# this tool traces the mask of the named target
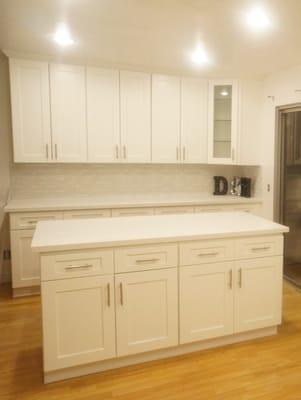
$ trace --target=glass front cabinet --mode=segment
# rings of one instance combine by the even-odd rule
[[[234,80],[216,80],[209,82],[209,98],[208,121],[208,162],[214,164],[235,164],[237,160],[237,141],[238,119],[238,82]]]

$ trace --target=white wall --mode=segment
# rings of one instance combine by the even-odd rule
[[[9,169],[11,131],[11,127],[9,86],[8,63],[7,59],[0,51],[0,281],[8,280],[9,269],[4,265],[2,257],[4,249],[9,247],[8,244],[8,222],[3,209],[6,202],[9,190],[9,180],[10,176]]]
[[[274,215],[274,202],[275,154],[275,139],[276,107],[298,103],[301,103],[301,89],[301,66],[297,66],[269,75],[264,82],[263,104],[262,133],[262,149],[263,153],[262,160],[262,194],[264,202],[264,215],[268,218],[273,219]],[[267,187],[269,184],[271,188],[270,192],[268,192]]]

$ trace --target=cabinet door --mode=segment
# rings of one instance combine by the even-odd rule
[[[114,292],[113,277],[93,277],[68,279],[57,281],[42,282],[43,339],[44,345],[44,371],[49,371],[104,360],[115,356],[115,333]]]
[[[88,161],[93,162],[111,162],[118,160],[119,154],[120,137],[119,114],[119,73],[118,71],[95,68],[87,68],[87,118],[88,140]]]
[[[50,121],[49,84],[48,64],[44,62],[39,62],[14,59],[10,59],[9,65],[10,69],[11,98],[14,156],[14,162],[45,162],[50,160],[50,148],[51,144]]]
[[[180,79],[176,77],[159,75],[153,75],[152,80],[152,161],[159,163],[175,163],[181,161],[180,140]]]
[[[234,264],[231,262],[220,263],[185,267],[180,268],[180,344],[227,335],[233,333],[233,276]]]
[[[40,266],[39,255],[33,252],[31,248],[31,244],[34,233],[34,230],[20,230],[16,231],[11,231],[11,242],[12,264],[12,284],[13,288],[29,287],[36,286],[40,286]]]
[[[173,346],[178,344],[178,303],[177,280],[177,269],[162,270],[150,271],[120,274],[115,276],[116,294],[116,313],[117,335],[117,356],[123,356]]]
[[[50,67],[51,101],[51,114],[53,142],[53,157],[55,161],[64,162],[82,162],[87,160],[87,142],[86,119],[86,96],[85,73],[85,68],[80,66],[75,66],[52,64]]]
[[[235,331],[239,332],[273,326],[281,323],[282,279],[282,256],[275,256],[236,262],[236,268],[235,279],[236,283],[235,298]]]
[[[151,79],[149,74],[143,73],[120,71],[120,93],[121,115],[121,148],[120,155],[123,161],[136,163],[141,162],[149,162],[151,159]]]
[[[182,78],[181,83],[181,141],[182,159],[184,163],[207,163],[207,99],[208,101],[207,94],[208,89],[207,85],[207,81],[203,80],[188,78]]]
[[[209,84],[209,98],[208,121],[208,159],[209,163],[234,164],[237,160],[237,139],[238,117],[238,83],[235,81],[211,81]]]

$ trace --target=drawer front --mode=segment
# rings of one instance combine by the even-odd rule
[[[63,213],[61,212],[54,212],[48,211],[50,212],[44,212],[22,213],[14,213],[10,214],[10,228],[13,229],[34,229],[36,226],[37,222],[47,220],[63,219]]]
[[[179,214],[190,213],[194,213],[194,207],[188,207],[185,206],[181,207],[160,207],[155,209],[155,213],[156,215]]]
[[[65,211],[64,214],[64,219],[83,219],[94,218],[111,217],[111,210],[109,209],[97,209],[93,210],[81,210]]]
[[[163,268],[176,267],[178,264],[178,257],[177,244],[170,244],[168,245],[143,246],[120,248],[115,250],[115,272],[118,273],[126,272],[150,270]]]
[[[236,246],[235,253],[237,259],[255,258],[262,257],[278,255],[283,255],[283,235],[273,235],[271,236],[249,237],[236,240]]]
[[[112,212],[112,217],[129,216],[135,216],[152,215],[155,213],[154,212],[153,208],[143,207],[139,208],[127,208],[113,209]]]
[[[209,206],[196,206],[195,209],[195,213],[210,212],[216,212],[225,211],[222,206],[211,206],[207,205]]]
[[[180,266],[191,265],[196,265],[204,263],[210,263],[233,260],[234,258],[234,240],[204,240],[202,241],[196,241],[180,244],[179,252],[180,256]]]
[[[43,255],[41,258],[41,280],[45,281],[70,278],[87,276],[111,274],[114,273],[114,265],[113,250],[88,250],[90,251],[71,252],[49,255]]]

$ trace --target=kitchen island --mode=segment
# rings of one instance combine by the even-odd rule
[[[283,234],[289,231],[286,227],[244,212],[221,212],[215,213],[127,217],[110,219],[39,221],[32,242],[32,249],[40,254],[43,326],[44,377],[45,383],[137,363],[186,353],[259,337],[275,334],[281,321],[282,285]]]

